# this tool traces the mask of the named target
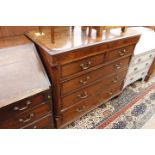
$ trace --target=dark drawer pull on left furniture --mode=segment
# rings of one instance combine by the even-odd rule
[[[22,107],[21,108],[16,106],[15,108],[14,106],[14,110],[16,111],[19,110],[17,111],[22,111],[28,109],[28,108],[31,103],[31,101],[27,101],[26,106]]]
[[[34,114],[32,112],[29,116],[29,118],[25,119],[25,120],[21,118],[20,117],[19,122],[21,122],[25,123],[31,121],[34,116]]]

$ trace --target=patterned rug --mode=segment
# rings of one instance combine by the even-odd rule
[[[153,77],[147,82],[138,81],[124,89],[124,90],[121,95],[118,96],[118,97],[111,100],[105,104],[102,105],[90,112],[85,115],[78,120],[70,124],[65,128],[70,129],[104,129],[102,128],[109,129],[136,129],[140,128],[151,118],[154,113],[155,115],[155,77]]]

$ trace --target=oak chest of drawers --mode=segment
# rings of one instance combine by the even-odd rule
[[[54,111],[54,116],[56,123],[57,128],[62,128],[94,108],[104,103],[113,97],[119,94],[122,90],[124,79],[126,75],[129,63],[135,46],[139,39],[140,35],[135,33],[136,32],[131,32],[129,36],[127,35],[121,37],[121,35],[117,33],[118,37],[114,34],[109,34],[109,38],[108,36],[107,39],[97,38],[93,39],[83,35],[79,32],[75,30],[75,32],[64,34],[64,37],[58,35],[55,39],[55,44],[50,43],[50,33],[45,33],[45,35],[37,37],[33,31],[28,33],[28,37],[32,39],[36,44],[39,52],[45,65],[52,84],[53,97]],[[81,34],[81,35],[77,36],[77,34]],[[89,41],[93,41],[90,44]]]
[[[15,37],[6,39],[1,39],[0,42],[0,102],[0,129],[17,129],[22,128],[35,129],[40,128],[38,129],[49,128],[54,128],[52,107],[51,86],[42,64],[36,51],[35,45],[24,36]]]

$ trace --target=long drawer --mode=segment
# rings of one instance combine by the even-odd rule
[[[119,82],[115,84],[110,86],[108,89],[100,91],[101,92],[98,92],[89,98],[89,99],[79,103],[68,109],[62,112],[61,117],[62,115],[62,124],[64,124],[70,122],[76,118],[81,116],[83,114],[90,110],[96,106],[106,101],[120,92],[122,88],[122,82]]]
[[[87,70],[95,66],[106,63],[110,61],[113,61],[120,58],[121,57],[123,57],[132,53],[134,48],[133,44],[132,46],[129,46],[121,48],[111,51],[109,51],[105,53],[90,57],[77,61],[67,64],[62,66],[61,76],[64,77],[75,74],[76,73],[86,70]]]
[[[12,128],[10,129],[15,128],[22,128],[22,127],[27,125],[46,115],[51,111],[51,106],[49,102],[42,104],[36,108],[33,109],[27,112],[24,112],[15,117],[13,116],[4,121],[3,120],[0,124],[0,128],[10,128],[8,129]]]
[[[108,85],[114,84],[120,81],[124,80],[127,70],[125,70],[117,74],[113,74],[110,76],[104,78],[92,85],[81,89],[82,90],[76,91],[76,92],[66,96],[62,98],[62,109],[66,108],[73,105],[73,104],[77,104],[76,103],[89,98],[89,97],[94,95],[97,92],[107,88],[108,87],[110,86]]]
[[[62,66],[62,70],[61,74],[63,74],[60,76],[64,77],[74,74],[78,72],[86,70],[98,65],[102,64],[104,62],[105,54],[101,54],[99,55],[95,55],[97,56],[90,57],[77,61],[67,64]]]
[[[130,57],[126,57],[128,58],[125,58],[110,64],[96,70],[88,73],[88,74],[83,75],[69,81],[67,81],[61,84],[61,94],[65,94],[73,90],[84,87],[86,85],[88,85],[93,82],[104,77],[105,76],[109,75],[113,73],[117,73],[124,68],[127,68],[128,65],[130,60]]]
[[[2,121],[13,116],[15,117],[15,116],[20,114],[28,110],[30,110],[36,106],[43,103],[48,102],[46,101],[51,100],[51,95],[49,90],[48,90],[46,91],[45,91],[30,97],[17,102],[9,105],[5,107],[1,108],[0,109],[0,121]]]

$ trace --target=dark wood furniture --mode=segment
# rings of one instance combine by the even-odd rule
[[[9,129],[30,128],[30,129],[37,128],[54,128],[52,112],[51,86],[42,64],[38,55],[35,47],[33,43],[24,36],[17,37],[13,37],[5,39],[0,39],[0,99],[0,129]]]
[[[85,33],[85,32],[78,28],[74,28],[74,34],[69,32],[67,33],[62,33],[59,35],[55,36],[55,44],[51,44],[50,39],[50,32],[43,36],[36,37],[35,31],[27,32],[27,36],[34,41],[45,65],[52,84],[54,108],[54,115],[56,123],[57,128],[62,128],[64,127],[89,111],[102,104],[117,95],[122,91],[123,82],[127,72],[129,63],[135,46],[139,39],[140,35],[133,31],[129,31],[123,35],[118,31],[112,33],[108,32],[110,34],[104,34],[105,38],[97,36],[93,34],[89,37]]]

